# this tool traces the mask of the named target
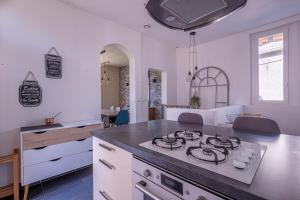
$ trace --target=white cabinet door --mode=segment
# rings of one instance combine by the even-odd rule
[[[110,198],[111,198],[109,194],[101,187],[99,185],[95,187],[95,182],[94,180],[93,189],[93,200],[106,200]],[[95,189],[96,188],[98,189]]]
[[[132,155],[128,152],[116,146],[104,141],[94,137],[93,144],[93,149],[98,156],[99,156],[103,159],[108,160],[111,164],[116,165],[123,168],[130,169],[131,171],[131,163]]]
[[[99,161],[98,163],[94,163],[94,171],[98,171],[99,177],[96,178],[99,183],[95,184],[100,188],[94,188],[97,190],[101,191],[101,189],[107,193],[112,199],[116,200],[121,199],[119,200],[126,199],[131,199],[132,182],[132,178],[131,171],[121,168],[117,168],[119,167],[114,165],[112,169],[108,167],[104,164]],[[104,161],[109,164],[111,164],[107,161]]]
[[[94,200],[101,200],[106,197],[107,199],[116,200],[132,200],[132,179],[131,168],[132,156],[130,153],[123,150],[115,146],[98,139],[94,137],[93,142],[93,169],[94,191]],[[98,143],[107,145],[104,148],[98,145],[100,144]],[[113,150],[109,149],[113,147]]]

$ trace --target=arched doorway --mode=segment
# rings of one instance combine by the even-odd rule
[[[164,105],[167,105],[167,72],[162,70],[158,68],[148,68],[148,120],[153,120],[164,119],[164,114],[165,116],[164,109]]]
[[[110,112],[113,106],[115,110],[121,109],[125,109],[129,111],[130,117],[130,124],[136,121],[135,89],[135,72],[135,62],[134,58],[127,48],[120,44],[110,44],[105,46],[102,50],[100,55],[101,71],[100,75],[101,81],[101,103],[101,113]]]

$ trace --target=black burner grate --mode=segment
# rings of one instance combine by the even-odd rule
[[[184,131],[180,130],[182,131],[176,131],[174,134],[175,137],[181,137],[187,140],[195,141],[196,140],[200,139],[203,135],[204,134],[200,131],[196,131],[182,130]]]
[[[184,138],[180,137],[173,137],[165,136],[163,137],[157,137],[152,140],[152,144],[158,146],[162,148],[164,148],[172,150],[179,148],[185,145],[186,144],[186,140]]]
[[[206,144],[213,145],[211,146],[218,147],[223,147],[228,148],[232,150],[233,150],[239,147],[240,145],[240,139],[237,137],[231,137],[225,138],[220,136],[216,134],[215,136],[209,137],[206,140]]]
[[[217,165],[222,162],[226,160],[227,160],[229,152],[226,147],[209,147],[205,146],[201,141],[199,145],[200,146],[192,146],[187,149],[186,154],[186,155],[197,159],[197,160],[206,161],[204,162],[214,163]]]

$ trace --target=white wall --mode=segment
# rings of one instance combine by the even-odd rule
[[[110,82],[106,82],[107,78],[106,76],[104,77],[105,79],[106,80],[102,81],[101,88],[101,108],[104,109],[109,109],[111,105],[112,106],[116,106],[114,107],[120,106],[120,91],[119,84],[120,80],[119,75],[119,68],[117,67],[103,67],[102,65],[102,73],[104,73],[104,70],[108,72],[106,73],[109,73]]]
[[[284,132],[300,135],[298,122],[300,118],[300,92],[299,88],[300,76],[300,62],[299,58],[300,46],[300,27],[299,23],[293,23],[300,20],[300,16],[296,16],[291,18],[287,19],[252,30],[235,34],[221,39],[202,44],[198,46],[198,67],[200,68],[208,66],[216,66],[225,70],[230,80],[230,104],[241,104],[248,105],[245,111],[252,112],[258,112],[277,121]],[[289,92],[290,105],[280,106],[276,105],[264,106],[252,105],[251,98],[251,69],[250,34],[283,25],[292,23],[289,35],[289,45],[290,49],[289,56],[289,77],[290,79]],[[188,49],[184,48],[178,48],[176,52],[177,57],[177,95],[178,104],[188,104],[189,86],[186,81],[186,75],[188,72]]]
[[[166,45],[156,40],[151,40],[155,45],[147,43],[140,33],[129,29],[122,26],[53,0],[42,1],[38,0],[0,0],[0,7],[0,135],[0,155],[8,153],[15,147],[19,147],[19,127],[42,123],[43,118],[62,111],[59,121],[65,122],[100,118],[100,65],[99,54],[105,46],[112,43],[121,44],[134,59],[130,61],[130,66],[135,66],[130,69],[130,73],[136,76],[131,76],[130,83],[135,90],[131,90],[131,99],[137,108],[130,108],[135,115],[133,121],[140,121],[146,119],[138,116],[144,116],[147,105],[143,101],[145,93],[144,86],[147,80],[147,71],[144,66],[159,65],[165,67],[171,66],[175,69],[175,48]],[[39,107],[25,108],[18,103],[18,88],[29,70],[33,71],[43,90],[43,102]],[[45,79],[44,54],[54,45],[63,57],[63,78],[59,80]],[[176,102],[176,81],[169,85],[170,94]],[[0,170],[0,185],[5,179],[1,173],[6,173]],[[155,59],[155,63],[150,62],[147,56],[152,54],[151,58]],[[147,48],[147,55],[140,53]],[[155,47],[160,47],[159,55],[156,51]],[[168,59],[173,59],[169,64]]]

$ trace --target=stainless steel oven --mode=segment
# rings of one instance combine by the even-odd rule
[[[174,175],[151,164],[138,158],[133,158],[133,200],[220,200],[225,199],[218,196],[184,180],[178,176]]]
[[[181,198],[180,198],[175,195],[171,193],[167,192],[162,188],[148,180],[137,174],[134,174],[134,182],[133,199],[136,200],[163,200],[161,199],[170,200],[181,200]]]

